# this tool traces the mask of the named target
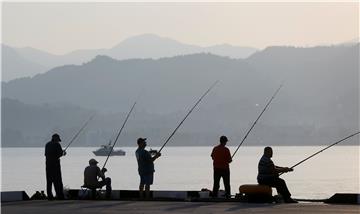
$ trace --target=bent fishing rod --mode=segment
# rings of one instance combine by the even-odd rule
[[[297,166],[311,158],[324,151],[335,145],[348,139],[351,138],[356,135],[360,133],[360,132],[356,132],[356,133],[350,135],[332,144],[317,152],[313,154],[301,161],[289,168],[292,169]],[[282,174],[284,173],[280,173],[279,176]]]
[[[283,84],[280,85],[280,86],[273,95],[264,108],[255,121],[247,132],[239,145],[231,157],[232,158],[233,158],[240,147],[244,142],[247,137],[258,121],[267,108],[275,97],[281,88],[282,88]]]
[[[201,101],[210,91],[219,81],[220,80],[218,80],[214,82],[200,98],[195,104],[189,111],[183,119],[170,135],[162,146],[158,152],[159,154],[161,151],[173,136],[186,119],[191,113],[195,108]]]
[[[136,103],[135,101],[127,115],[125,120],[122,125],[121,129],[120,129],[112,146],[110,151],[102,168],[103,169],[104,169],[107,162],[110,156],[117,141],[122,131],[125,126],[126,122],[127,124],[128,119],[134,108],[136,104]]]
[[[82,131],[88,124],[93,118],[95,115],[94,113],[85,123],[81,128],[74,136],[71,140],[69,144],[68,144],[64,150],[65,153],[68,148],[74,141]]]

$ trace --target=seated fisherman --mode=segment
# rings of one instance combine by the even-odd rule
[[[289,172],[294,170],[292,168],[275,166],[271,159],[273,152],[271,147],[265,147],[263,156],[262,157],[259,162],[258,167],[258,174],[257,179],[259,184],[268,185],[272,187],[275,187],[278,193],[283,197],[285,202],[288,203],[297,203],[297,201],[292,199],[290,193],[284,180],[280,178],[278,173],[284,173]]]
[[[89,166],[86,167],[84,171],[84,186],[90,189],[102,188],[105,184],[106,186],[106,197],[108,200],[111,196],[111,190],[112,192],[111,184],[111,180],[108,176],[106,179],[104,174],[107,170],[104,167],[101,171],[100,169],[97,165],[98,162],[94,159],[90,159],[89,162]],[[100,181],[98,181],[98,177],[99,178],[103,179]]]

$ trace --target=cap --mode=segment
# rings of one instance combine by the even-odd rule
[[[146,141],[146,138],[138,138],[137,141],[138,145],[140,143],[142,143]]]
[[[95,159],[90,159],[89,162],[90,165],[94,165],[98,163]]]
[[[56,133],[52,135],[52,140],[59,140],[57,141],[61,142],[60,136]]]

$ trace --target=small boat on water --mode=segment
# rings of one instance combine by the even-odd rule
[[[105,145],[101,145],[101,148],[98,149],[92,152],[97,156],[108,156],[110,151],[111,151],[112,145],[111,146],[111,141],[109,141],[109,144]],[[125,156],[126,152],[120,149],[116,150],[115,149],[111,152],[110,156]]]

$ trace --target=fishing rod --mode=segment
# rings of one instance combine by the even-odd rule
[[[71,145],[81,132],[93,118],[96,114],[93,114],[85,123],[81,128],[75,135],[71,140],[69,144],[68,144],[64,150],[64,153],[70,145]]]
[[[195,108],[201,101],[210,91],[219,81],[220,80],[218,80],[214,82],[210,87],[200,98],[190,110],[184,118],[174,130],[167,139],[158,152],[159,154],[161,151],[169,141],[178,129],[183,123],[186,119],[191,113]]]
[[[283,84],[280,85],[280,86],[273,95],[264,108],[255,121],[247,132],[246,134],[237,148],[231,157],[232,158],[233,158],[240,147],[248,136],[252,129],[253,129],[257,122],[265,111],[275,97],[281,88],[282,88]]]
[[[134,108],[136,104],[136,103],[135,101],[127,115],[125,120],[123,124],[122,125],[121,129],[120,129],[112,146],[110,151],[102,168],[103,169],[104,169],[107,162],[110,156],[117,141],[124,127],[127,122],[128,119]]]
[[[297,166],[309,159],[324,151],[333,146],[350,138],[360,133],[360,132],[356,132],[356,133],[350,135],[334,143],[319,151],[313,154],[301,161],[289,168],[292,169]],[[279,174],[279,177],[282,173],[283,174],[283,172]]]

